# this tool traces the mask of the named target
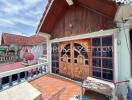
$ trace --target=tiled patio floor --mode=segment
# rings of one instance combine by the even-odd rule
[[[47,75],[46,75],[42,77],[32,81],[30,83],[41,92],[44,100],[57,100],[54,98],[50,99],[48,99],[52,97],[52,95],[57,94],[55,93],[59,94],[58,91],[62,90],[64,88],[66,89],[60,93],[60,99],[58,100],[68,100],[68,98],[76,94],[80,94],[81,92],[81,88],[79,84],[72,81],[68,80],[65,79],[54,75],[49,74]]]

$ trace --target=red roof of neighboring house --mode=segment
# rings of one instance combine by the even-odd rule
[[[0,65],[0,73],[3,72],[4,72],[17,69],[20,68],[24,68],[25,66],[21,63],[23,62],[18,62],[16,63],[10,63],[2,65]]]
[[[2,36],[3,42],[2,40],[3,44],[7,45],[12,44],[25,45],[36,45],[44,42],[45,40],[46,39],[42,36],[38,35],[34,35],[29,37],[18,35],[6,33],[3,33]]]

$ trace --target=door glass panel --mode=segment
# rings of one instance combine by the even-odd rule
[[[85,65],[88,65],[89,64],[87,59],[86,61],[85,59]]]
[[[64,45],[66,46],[62,49],[61,54],[61,61],[65,62],[69,62],[70,64],[70,58],[71,54],[70,49],[70,44],[66,44],[68,45]]]
[[[75,49],[74,52],[74,58],[77,58],[79,55],[79,51],[78,53]]]
[[[77,43],[74,43],[74,63],[78,63],[86,65],[88,65],[88,53],[85,48],[81,45]],[[76,58],[77,58],[77,59],[76,60]]]
[[[84,56],[86,60],[87,58],[88,60],[88,54],[86,50],[84,49],[86,48],[82,48],[80,52],[80,54]]]

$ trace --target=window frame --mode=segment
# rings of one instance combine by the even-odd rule
[[[115,72],[114,67],[115,66],[114,63],[114,35],[112,34],[113,35],[100,36],[91,38],[91,43],[92,55],[92,63],[91,61],[92,65],[91,67],[92,67],[91,73],[92,71],[92,77],[96,77],[95,78],[108,81],[113,82],[115,81],[115,77],[113,76],[115,76]],[[112,49],[112,57],[103,57],[102,52],[103,47],[111,47]],[[102,43],[102,38],[109,37],[111,36],[112,38],[112,45],[110,46],[103,46]],[[112,72],[112,80],[106,79],[103,78],[103,70],[113,71]],[[111,59],[112,60],[112,64],[111,68],[103,68],[103,58],[107,60],[107,59]],[[101,61],[101,66],[99,67],[94,66],[96,67],[94,67],[93,64],[93,59],[95,58],[99,58]],[[93,55],[93,48],[97,48],[95,47],[99,48],[98,47],[101,49],[100,54],[100,56],[96,56],[98,57],[94,56]],[[95,68],[100,69],[101,77],[97,77],[93,75],[93,69],[95,69],[93,68],[97,69]],[[100,45],[98,46],[93,46],[92,43],[93,41],[92,40],[95,38],[100,38]]]

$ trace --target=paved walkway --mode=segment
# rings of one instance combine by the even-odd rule
[[[27,82],[25,82],[18,85],[14,86],[13,87],[8,89],[1,92],[0,93],[0,100],[41,100],[42,96],[41,93],[30,84]]]
[[[81,87],[79,86],[80,85],[72,81],[68,80],[65,79],[54,75],[48,75],[50,74],[46,75],[42,77],[32,81],[30,83],[42,93],[42,96],[44,100],[57,100],[59,99],[52,98],[52,95],[60,94],[60,99],[58,100],[68,100],[68,98],[76,94],[80,94],[81,92]]]

